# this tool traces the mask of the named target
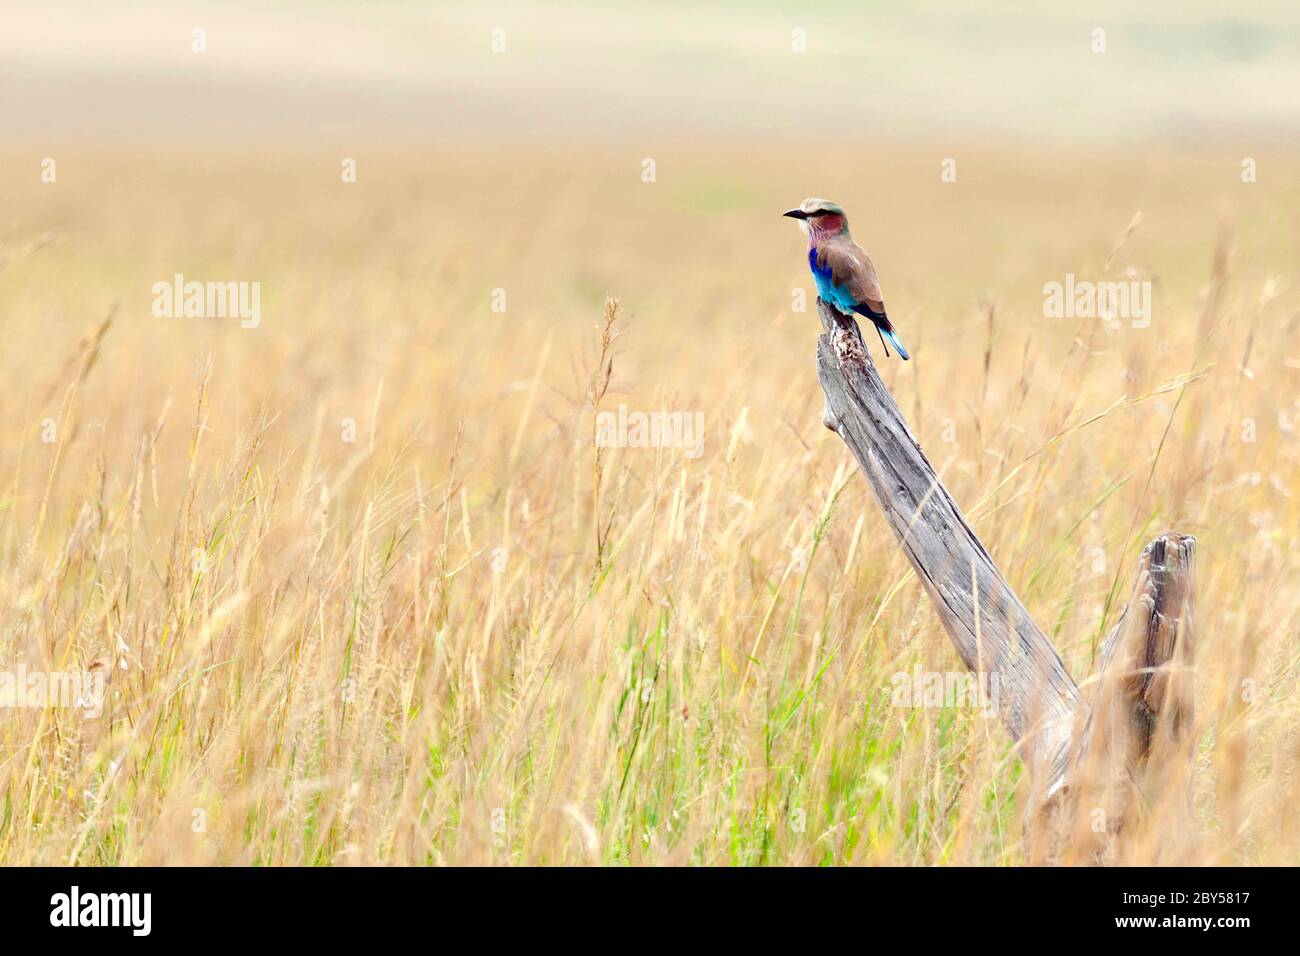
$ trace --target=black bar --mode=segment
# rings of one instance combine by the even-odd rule
[[[76,933],[82,941],[112,937],[129,944],[146,940],[214,944],[238,941],[295,945],[370,943],[393,934],[450,933],[496,944],[511,938],[532,947],[589,933],[595,942],[613,943],[608,921],[636,937],[735,943],[747,938],[766,945],[780,938],[820,945],[840,937],[850,944],[920,933],[917,942],[1024,940],[1068,940],[1181,937],[1193,933],[1227,941],[1255,930],[1289,931],[1294,925],[1294,871],[1255,869],[836,869],[18,869],[0,869],[0,912],[9,942],[35,935],[51,941]],[[51,925],[69,920],[74,885],[82,915],[119,913],[118,927]],[[148,936],[143,935],[144,897],[103,899],[99,894],[148,894]]]

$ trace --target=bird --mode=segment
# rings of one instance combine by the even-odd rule
[[[855,313],[870,319],[876,327],[887,357],[889,353],[887,338],[903,360],[910,360],[910,355],[898,337],[886,312],[875,267],[868,255],[851,236],[845,211],[840,205],[825,199],[807,198],[796,208],[786,211],[783,216],[798,219],[808,234],[808,260],[821,298],[843,315],[851,317]]]

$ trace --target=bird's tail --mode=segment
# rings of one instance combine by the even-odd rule
[[[855,306],[855,311],[871,320],[877,329],[883,345],[887,336],[903,360],[910,360],[910,355],[897,336],[887,315],[883,310],[877,311],[865,302]],[[888,345],[884,346],[888,354]]]
[[[878,330],[883,338],[887,338],[894,347],[903,360],[909,360],[910,356],[907,350],[903,345],[892,328],[884,328],[877,326]]]

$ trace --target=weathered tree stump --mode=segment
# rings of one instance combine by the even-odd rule
[[[1028,766],[1033,785],[1026,816],[1030,858],[1036,861],[1104,861],[1115,858],[1115,840],[1131,830],[1156,786],[1161,804],[1189,805],[1192,733],[1191,624],[1194,538],[1171,532],[1156,537],[1143,552],[1133,598],[1105,642],[1094,690],[1086,697],[1069,674],[1054,646],[1032,619],[937,476],[876,370],[856,322],[817,300],[824,331],[817,346],[818,375],[826,397],[823,422],[849,446],[963,662],[996,689],[998,712]],[[1169,785],[1177,776],[1179,791],[1171,795]]]
[[[1159,825],[1162,849],[1175,850],[1174,843],[1186,845],[1191,821],[1191,771],[1193,764],[1192,602],[1195,538],[1170,532],[1157,537],[1143,550],[1131,599],[1102,646],[1097,677],[1088,704],[1077,712],[1069,767],[1056,802],[1057,829],[1068,825],[1069,832],[1052,834],[1053,841],[1101,861],[1124,860],[1126,848],[1113,840],[1144,818]]]

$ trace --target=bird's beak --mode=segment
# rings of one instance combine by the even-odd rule
[[[789,217],[801,220],[808,220],[808,214],[797,208],[787,211],[781,215],[785,217]]]

